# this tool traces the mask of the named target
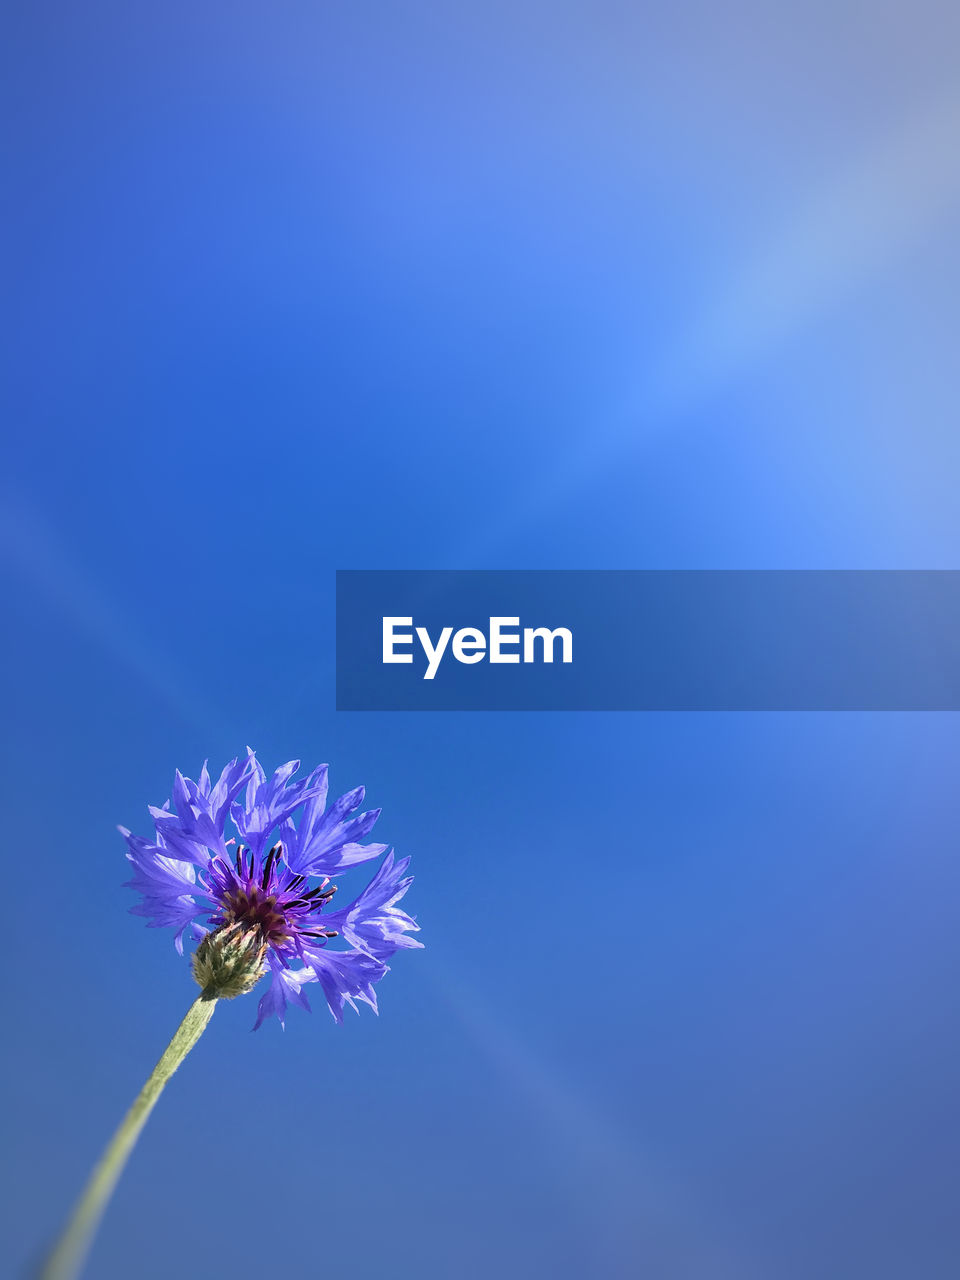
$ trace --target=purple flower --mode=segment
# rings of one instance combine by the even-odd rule
[[[152,842],[121,828],[135,874],[128,884],[142,896],[132,912],[146,917],[150,927],[173,927],[177,951],[182,954],[185,931],[195,940],[225,938],[257,955],[259,968],[269,971],[270,987],[259,1003],[256,1028],[273,1013],[283,1022],[289,1000],[309,1010],[304,986],[318,981],[335,1020],[341,1023],[344,1004],[363,1001],[377,1009],[375,985],[389,969],[385,961],[399,949],[423,945],[407,935],[419,927],[398,905],[413,879],[405,874],[410,859],[396,861],[385,845],[360,843],[373,827],[381,811],[358,812],[365,794],[360,786],[326,807],[327,765],[296,782],[297,760],[281,766],[269,779],[249,748],[247,758],[230,762],[213,785],[205,763],[197,783],[176,773],[172,799],[161,808],[149,807],[156,828]],[[374,878],[353,902],[335,911],[331,906],[337,887],[330,877],[387,852]],[[237,835],[226,835],[228,816]],[[339,937],[349,949],[329,945]]]

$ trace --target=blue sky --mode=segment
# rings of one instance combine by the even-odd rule
[[[170,4],[162,7],[36,4],[3,16],[7,384],[0,501],[8,934],[4,1253],[22,1263],[39,1250],[193,994],[167,937],[132,917],[117,822],[145,831],[146,806],[167,796],[174,767],[218,766],[251,742],[267,764],[327,761],[341,790],[364,781],[384,838],[413,856],[424,952],[401,957],[382,986],[382,1012],[335,1026],[322,1010],[251,1034],[252,1003],[226,1005],[161,1102],[105,1222],[90,1269],[101,1278],[297,1268],[436,1280],[479,1275],[734,1280],[953,1278],[960,1252],[951,1188],[957,1176],[957,718],[947,715],[337,714],[334,709],[333,590],[335,568],[958,568],[955,342],[960,257],[956,14],[932,3],[864,15],[856,5],[482,5]]]

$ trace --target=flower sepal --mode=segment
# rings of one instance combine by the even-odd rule
[[[192,958],[192,970],[194,978],[205,994],[219,998],[231,999],[250,992],[266,971],[266,941],[260,929],[251,929],[236,922],[207,933],[200,942]]]

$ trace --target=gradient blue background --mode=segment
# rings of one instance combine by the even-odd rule
[[[336,567],[958,567],[957,331],[960,326],[960,18],[947,4],[613,4],[46,3],[4,7],[2,39],[6,395],[0,499],[4,843],[3,1257],[18,1271],[56,1228],[94,1158],[193,994],[167,938],[130,915],[118,821],[140,830],[173,776],[253,744],[266,762],[328,760],[341,790],[361,781],[384,811],[380,835],[414,857],[425,952],[401,957],[382,987],[382,1012],[335,1026],[322,1010],[252,1034],[253,1002],[225,1005],[151,1121],[95,1245],[90,1277],[252,1275],[760,1280],[952,1280],[958,1273],[958,722],[953,715],[335,714],[332,575]]]

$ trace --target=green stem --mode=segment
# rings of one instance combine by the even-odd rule
[[[200,1037],[211,1017],[217,997],[203,993],[191,1006],[168,1046],[96,1165],[63,1233],[38,1275],[38,1280],[72,1280],[80,1271],[101,1218],[132,1150],[163,1088]]]

